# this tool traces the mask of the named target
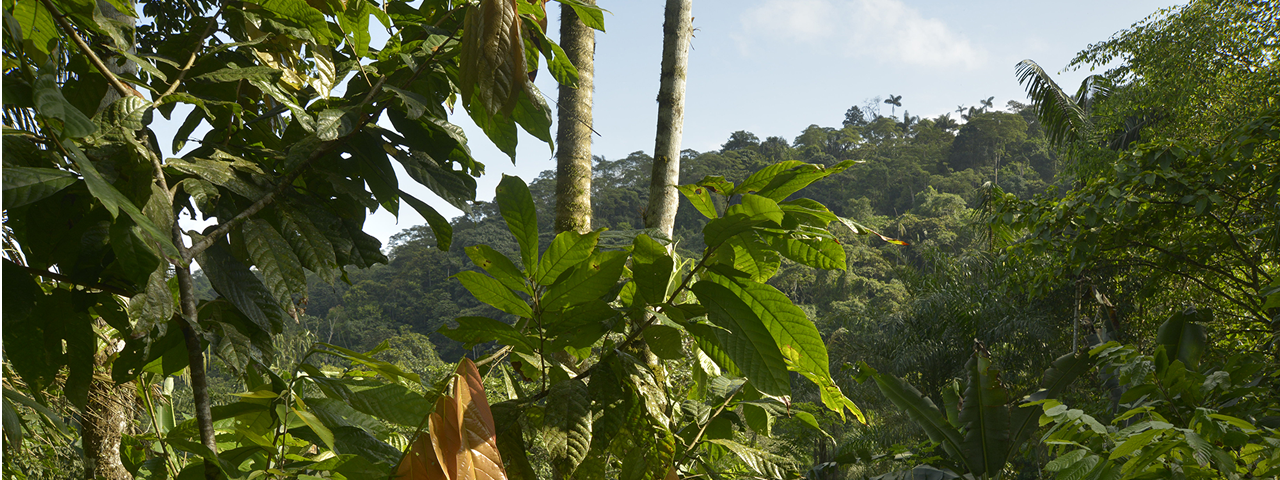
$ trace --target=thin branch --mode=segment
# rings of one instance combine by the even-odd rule
[[[62,14],[50,0],[41,0],[65,34],[72,39],[77,46],[88,58],[92,64],[122,96],[133,96],[141,99],[148,100],[140,92],[122,83],[78,34]]]
[[[743,382],[731,393],[719,407],[700,428],[697,434],[690,443],[681,458],[681,462],[687,459],[699,442],[705,431],[710,424],[727,406],[731,401],[743,388],[747,382]]]
[[[124,297],[131,297],[135,295],[135,292],[131,292],[121,288],[97,283],[88,283],[76,280],[64,275],[34,268],[29,266],[20,266],[25,270],[34,275],[40,276],[60,282],[99,290]]]
[[[190,54],[186,64],[182,67],[174,81],[170,85],[166,91],[157,98],[153,105],[158,105],[163,98],[175,92],[191,69],[198,57],[197,53],[207,37],[213,32],[214,28],[217,24],[217,18],[222,12],[220,7],[209,20],[205,30],[201,35],[196,47]]]

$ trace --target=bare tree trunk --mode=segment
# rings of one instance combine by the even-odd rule
[[[692,34],[691,0],[667,0],[665,12],[663,52],[658,99],[658,121],[649,202],[645,217],[645,227],[659,229],[669,240],[672,236],[678,203],[678,193],[676,187],[679,181],[680,151],[683,123],[685,85],[687,74],[688,52]]]
[[[578,69],[578,88],[561,85],[558,93],[557,168],[555,231],[573,231],[584,233],[591,230],[592,211],[591,198],[592,156],[591,152],[594,37],[594,30],[585,25],[569,5],[561,4],[560,45],[565,51],[569,60]],[[594,0],[585,3],[595,4]]]

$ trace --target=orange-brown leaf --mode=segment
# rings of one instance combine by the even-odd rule
[[[483,386],[483,381],[474,364],[468,359],[463,358],[457,369],[458,378],[455,387],[455,394],[461,415],[462,453],[470,476],[467,480],[507,480],[501,457],[497,447],[496,430]],[[461,460],[458,467],[463,467]]]
[[[468,477],[460,477],[459,455],[461,448],[460,426],[456,400],[446,395],[441,395],[437,401],[436,410],[430,414],[429,429],[434,450],[439,459],[446,479],[451,480],[468,480]]]
[[[429,434],[422,432],[416,439],[397,469],[393,478],[400,480],[445,480],[446,478],[437,457]]]

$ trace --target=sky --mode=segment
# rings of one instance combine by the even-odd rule
[[[994,96],[997,108],[1010,100],[1027,101],[1013,73],[1017,62],[1030,58],[1055,75],[1058,83],[1071,92],[1090,71],[1062,71],[1076,53],[1177,2],[1148,0],[1002,1],[907,0],[693,0],[694,32],[690,54],[682,147],[699,151],[718,150],[733,131],[746,130],[760,137],[781,136],[790,141],[811,124],[840,127],[846,110],[876,97],[902,96],[902,109],[922,118],[935,117]],[[605,10],[605,32],[596,33],[594,128],[593,154],[615,160],[636,151],[652,152],[654,144],[664,1],[597,0]],[[459,107],[450,120],[465,128],[473,155],[487,167],[479,181],[478,200],[489,200],[502,174],[517,175],[529,182],[542,171],[554,169],[554,156],[549,146],[522,132],[515,162],[495,148]],[[402,208],[398,219],[383,209],[369,216],[364,229],[385,243],[396,233],[425,222],[413,209]],[[400,172],[403,187],[450,218],[461,214]],[[554,102],[556,85],[544,68],[537,81],[538,88]],[[550,37],[558,38],[559,4],[548,3]],[[884,116],[890,113],[890,105],[880,104]]]

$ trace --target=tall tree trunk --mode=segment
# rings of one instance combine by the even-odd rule
[[[577,68],[579,76],[577,89],[563,85],[559,86],[558,105],[556,207],[555,228],[556,232],[573,231],[584,233],[590,231],[592,215],[591,198],[592,156],[591,152],[594,38],[594,30],[585,25],[569,5],[561,4],[560,44],[572,64]],[[587,0],[586,3],[594,4],[595,0]]]
[[[667,0],[665,10],[663,52],[658,99],[658,119],[649,202],[645,216],[645,227],[658,229],[668,239],[672,238],[675,218],[678,205],[678,193],[676,187],[679,181],[680,151],[683,123],[685,86],[687,75],[688,52],[692,33],[691,0]]]

